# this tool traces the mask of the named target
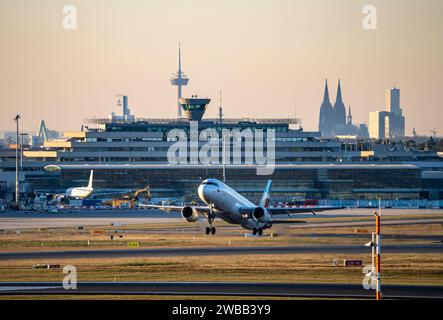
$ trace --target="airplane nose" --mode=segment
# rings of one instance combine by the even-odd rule
[[[205,201],[204,196],[204,185],[200,185],[198,189],[198,194],[200,199],[204,201]]]
[[[208,186],[206,185],[200,185],[198,189],[198,194],[201,200],[202,200],[207,203],[209,202],[208,195]]]

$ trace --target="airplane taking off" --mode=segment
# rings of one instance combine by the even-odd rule
[[[93,170],[91,170],[90,175],[88,186],[84,187],[76,187],[67,189],[65,193],[65,197],[67,198],[84,199],[88,197],[93,193],[93,189],[92,185],[93,181]]]
[[[285,214],[291,216],[291,213],[313,213],[328,210],[342,209],[344,207],[330,207],[322,206],[300,207],[270,207],[270,191],[273,180],[268,180],[261,199],[258,205],[253,203],[222,182],[216,179],[207,179],[202,182],[198,188],[198,192],[199,198],[208,206],[173,206],[151,205],[145,205],[143,207],[159,209],[166,211],[180,211],[184,219],[190,222],[196,222],[201,216],[208,220],[209,225],[206,229],[206,234],[215,234],[216,228],[212,226],[214,219],[218,217],[227,222],[233,224],[237,224],[246,229],[251,230],[254,235],[263,235],[263,230],[269,228],[276,223],[292,223],[295,221],[287,220],[275,220],[274,215]]]

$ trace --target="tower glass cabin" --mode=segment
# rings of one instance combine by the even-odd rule
[[[190,98],[180,98],[179,101],[180,104],[184,114],[186,118],[190,121],[200,121],[202,118],[211,99],[207,98],[199,98],[194,97]]]

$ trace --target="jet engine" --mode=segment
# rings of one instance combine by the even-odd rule
[[[189,206],[187,206],[182,209],[181,213],[184,219],[185,219],[189,222],[195,222],[199,219],[200,215],[198,211],[194,208]]]
[[[271,216],[268,211],[264,208],[260,207],[256,207],[252,212],[252,216],[254,220],[262,223],[266,223],[270,221],[271,220]]]

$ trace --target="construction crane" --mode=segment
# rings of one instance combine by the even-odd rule
[[[112,205],[112,207],[117,208],[134,208],[135,204],[143,194],[148,201],[150,201],[152,197],[151,193],[150,188],[148,185],[147,187],[125,194],[123,194],[119,197],[107,202],[108,205]]]
[[[437,131],[436,132],[435,127],[432,131],[431,129],[430,131],[433,135],[434,139],[436,137]]]
[[[145,198],[149,201],[150,201],[152,197],[151,193],[150,188],[151,187],[147,186],[145,188],[137,190],[131,194],[126,194],[121,197],[122,200],[134,200],[134,201],[138,200],[140,195],[145,195]]]

